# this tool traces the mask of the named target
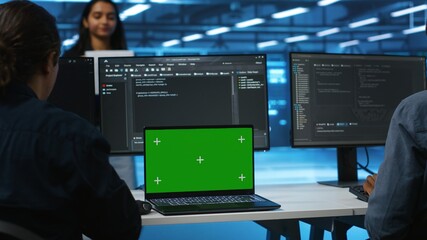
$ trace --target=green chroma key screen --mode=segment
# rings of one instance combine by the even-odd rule
[[[145,129],[145,155],[146,193],[155,193],[192,192],[204,191],[227,190],[235,190],[240,189],[249,190],[253,188],[254,181],[253,176],[253,135],[251,127],[238,127],[187,128],[163,129]]]

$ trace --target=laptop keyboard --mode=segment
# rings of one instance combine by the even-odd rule
[[[150,201],[159,206],[172,206],[193,205],[211,204],[234,203],[240,203],[257,202],[264,201],[264,199],[256,195],[235,195],[231,196],[209,196],[191,197],[171,198],[151,199]]]

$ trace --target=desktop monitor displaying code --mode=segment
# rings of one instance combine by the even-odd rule
[[[425,58],[420,56],[361,55],[350,54],[290,53],[291,97],[292,106],[291,117],[292,128],[291,141],[293,147],[337,147],[337,159],[338,181],[328,181],[323,184],[338,186],[349,186],[358,181],[357,172],[357,153],[356,148],[373,145],[384,145],[385,143],[391,118],[398,104],[405,98],[412,94],[425,89],[426,77]]]
[[[414,93],[424,90],[426,81],[425,58],[420,56],[411,57],[407,56],[372,55],[292,53],[290,57],[292,98],[292,146],[351,146],[380,145],[384,144],[392,114],[401,100]]]
[[[144,147],[143,128],[149,126],[183,126],[206,125],[232,125],[245,124],[254,126],[254,147],[258,150],[270,149],[269,134],[266,65],[266,56],[262,54],[252,55],[182,56],[130,57],[99,58],[99,74],[101,113],[101,131],[110,143],[112,147],[112,153],[123,154],[130,154],[143,153]]]
[[[201,191],[252,190],[254,185],[253,170],[253,154],[252,127],[246,126],[226,127],[218,126],[220,127],[188,128],[177,128],[173,127],[169,128],[147,128],[145,132],[146,133],[145,156],[145,171],[146,193],[199,192]]]

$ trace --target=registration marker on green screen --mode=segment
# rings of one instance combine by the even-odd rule
[[[145,130],[145,176],[146,193],[164,193],[210,191],[246,189],[252,189],[254,184],[253,167],[253,131],[251,126],[231,126],[229,127],[172,128],[149,128]]]

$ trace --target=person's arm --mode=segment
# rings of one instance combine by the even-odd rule
[[[125,182],[119,178],[117,174],[108,161],[109,146],[103,138],[97,138],[88,148],[86,162],[81,163],[82,176],[84,177],[87,183],[89,193],[82,205],[84,205],[84,209],[82,209],[83,231],[84,234],[94,240],[100,239],[105,240],[113,239],[130,240],[138,240],[141,229],[141,218],[134,198]]]
[[[423,171],[422,165],[425,160],[424,151],[419,143],[427,139],[424,123],[423,111],[420,111],[421,106],[415,102],[411,101],[400,105],[393,116],[387,138],[385,149],[385,158],[379,170],[374,189],[369,199],[368,208],[365,218],[365,225],[371,239],[402,239],[407,236],[414,221],[417,211],[417,204],[419,195],[422,191]]]
[[[121,182],[116,185],[111,194],[107,197],[97,199],[89,204],[86,212],[87,214],[85,218],[84,234],[94,240],[114,240],[118,239],[123,240],[138,240],[141,230],[141,218],[135,201],[128,188],[122,180]]]

